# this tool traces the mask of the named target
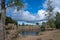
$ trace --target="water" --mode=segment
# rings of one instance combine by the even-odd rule
[[[34,35],[32,36],[37,35],[38,35],[39,32],[32,32],[24,31],[26,32],[22,31],[21,34],[24,35]]]

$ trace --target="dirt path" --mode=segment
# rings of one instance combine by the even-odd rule
[[[54,38],[52,36],[54,32],[57,32],[59,30],[54,30],[52,31],[47,31],[43,32],[43,35],[37,36],[28,36],[24,38],[20,38],[22,39],[18,38],[18,40],[52,40]]]

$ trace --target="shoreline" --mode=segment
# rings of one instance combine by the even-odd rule
[[[19,38],[16,40],[39,40],[37,39],[45,40],[47,38],[49,37],[47,36],[52,36],[50,35],[57,31],[59,30],[51,30],[53,31],[48,31],[42,32],[42,35],[33,36],[29,35],[24,37],[25,38],[22,37],[21,39]]]

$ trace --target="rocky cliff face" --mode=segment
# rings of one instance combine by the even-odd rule
[[[17,36],[17,29],[16,25],[12,24],[8,24],[5,29],[6,29],[6,39],[4,40],[15,40],[15,39]]]

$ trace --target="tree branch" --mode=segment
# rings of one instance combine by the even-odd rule
[[[14,6],[15,3],[10,3],[12,4],[8,4],[6,8]]]

